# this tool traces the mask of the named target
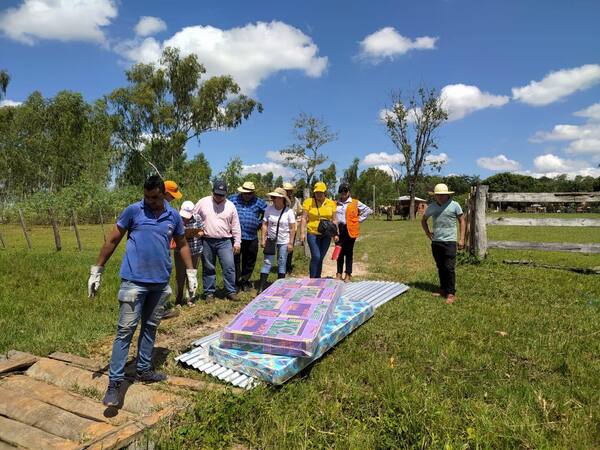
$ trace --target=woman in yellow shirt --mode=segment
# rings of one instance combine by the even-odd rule
[[[319,226],[320,222],[325,220],[330,221],[337,227],[336,202],[330,199],[326,198],[325,194],[327,187],[325,183],[321,182],[316,182],[313,191],[313,198],[306,199],[303,204],[303,213],[301,223],[301,239],[303,244],[306,238],[310,249],[311,255],[309,274],[310,272],[310,278],[321,278],[323,261],[325,257],[331,242],[331,236],[319,232]],[[336,243],[338,238],[337,234],[333,237]]]

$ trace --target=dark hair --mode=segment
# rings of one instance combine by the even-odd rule
[[[153,176],[148,177],[145,182],[144,185],[144,190],[152,191],[153,190],[158,188],[162,193],[165,193],[165,189],[164,182],[160,176],[156,175],[151,175]]]

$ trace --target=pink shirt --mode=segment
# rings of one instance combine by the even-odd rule
[[[232,202],[226,199],[218,205],[211,195],[200,199],[195,206],[193,213],[198,215],[204,224],[205,237],[210,238],[234,238],[234,245],[239,246],[241,243],[241,231],[239,219],[236,208]]]

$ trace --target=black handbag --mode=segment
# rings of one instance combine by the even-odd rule
[[[322,219],[320,215],[319,207],[318,207],[316,199],[314,199],[315,204],[319,218],[319,223],[317,231],[321,235],[331,238],[335,237],[338,233],[338,228],[336,224],[331,221],[327,219]]]
[[[265,247],[263,251],[264,255],[275,255],[276,253],[276,246],[278,235],[280,223],[282,216],[285,211],[286,207],[284,206],[277,222],[276,234],[274,239],[268,238],[267,239],[265,245]]]

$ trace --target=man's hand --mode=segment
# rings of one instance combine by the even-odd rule
[[[239,245],[234,245],[233,247],[233,251],[234,255],[238,255],[240,253],[241,249],[240,245],[238,244]]]
[[[198,287],[197,273],[197,269],[186,269],[186,272],[188,284],[188,291],[191,299],[195,295]]]
[[[339,236],[335,235],[337,236],[334,236],[334,242],[336,242],[336,244],[339,240]]]
[[[89,298],[95,297],[100,287],[101,277],[105,267],[93,265],[90,270],[90,276],[88,282],[88,294]]]
[[[461,239],[458,244],[458,248],[459,250],[463,250],[465,246],[465,243],[463,239]]]
[[[290,242],[290,243],[287,244],[287,248],[288,252],[292,252],[294,248],[294,244]]]
[[[265,240],[261,240],[261,244],[260,242],[261,248],[263,248],[263,250],[266,246],[266,242]]]
[[[426,234],[429,240],[432,240],[433,236],[433,235],[430,231],[426,231]]]

